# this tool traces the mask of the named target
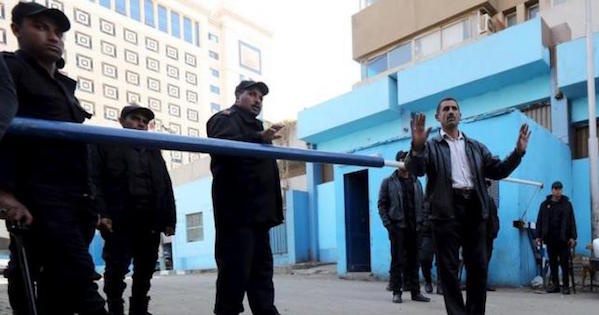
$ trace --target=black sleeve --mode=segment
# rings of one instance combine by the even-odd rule
[[[164,174],[163,178],[165,182],[164,184],[165,190],[164,192],[166,200],[165,218],[166,222],[165,221],[165,226],[169,226],[175,229],[176,227],[176,205],[174,195],[172,182],[167,169],[166,164],[159,150],[159,156],[162,170]]]
[[[207,133],[208,137],[217,138],[240,141],[258,143],[264,143],[261,136],[259,132],[242,132],[241,128],[236,124],[235,120],[230,116],[222,114],[217,114],[210,119],[207,123]]]
[[[577,230],[574,213],[572,205],[569,201],[568,203],[569,209],[569,215],[571,227],[570,230],[570,238],[574,239],[575,241],[577,238]]]
[[[17,159],[16,154],[18,146],[15,139],[8,139],[8,136],[0,144],[0,189],[9,192],[14,192],[16,181],[16,177]],[[13,55],[2,54],[3,58],[0,58],[5,62],[6,68],[10,74],[10,77],[5,76],[5,80],[9,81],[12,77],[12,90],[17,91],[22,71],[22,63]],[[4,105],[5,106],[4,98],[1,99],[2,112],[2,116],[11,117],[10,111],[15,111],[16,113],[17,108],[5,110]],[[11,87],[8,87],[8,91],[10,91]]]
[[[478,143],[481,152],[483,163],[484,163],[485,177],[495,180],[499,180],[507,177],[517,168],[521,161],[522,155],[517,152],[517,150],[512,151],[505,159],[501,160],[496,156],[493,156],[486,146],[480,143]]]
[[[0,98],[1,102],[0,107],[0,141],[3,137],[5,132],[17,111],[18,105],[15,86],[10,73],[2,55],[0,55]]]
[[[377,201],[378,211],[382,222],[385,227],[388,227],[391,223],[391,221],[388,214],[390,205],[388,190],[388,178],[385,178],[382,182],[380,187],[379,194],[378,203]]]
[[[100,145],[89,145],[90,159],[90,178],[92,186],[94,189],[96,210],[102,218],[112,218],[108,208],[105,196],[106,173],[105,163],[106,159],[105,151],[101,147]]]
[[[542,202],[539,208],[536,224],[535,230],[536,234],[536,238],[541,238],[542,240],[542,226],[543,218],[544,212],[543,214],[544,208],[544,202]]]

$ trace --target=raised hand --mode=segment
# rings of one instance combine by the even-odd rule
[[[275,139],[279,139],[281,136],[276,133],[284,127],[284,125],[282,124],[274,124],[267,129],[263,131],[262,130],[261,136],[263,140],[267,142]]]
[[[425,123],[426,117],[423,113],[418,113],[412,118],[411,123],[412,149],[417,152],[422,150],[426,141],[427,141],[429,133],[432,128],[425,129]]]
[[[522,125],[520,129],[516,147],[518,153],[523,154],[526,152],[527,147],[529,138],[530,138],[531,132],[527,123],[522,124]]]

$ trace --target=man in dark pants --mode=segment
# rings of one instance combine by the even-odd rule
[[[547,245],[551,274],[553,286],[547,289],[547,293],[560,293],[558,259],[562,270],[562,294],[570,294],[569,283],[569,272],[570,250],[576,246],[577,232],[573,208],[568,197],[562,194],[563,186],[561,182],[557,181],[552,184],[552,192],[540,206],[536,223],[537,242],[540,246],[543,242]]]
[[[0,109],[0,142],[3,137],[5,132],[13,118],[16,113],[18,106],[16,93],[12,79],[12,78],[4,61],[4,57],[0,55],[0,99],[2,102]]]
[[[379,193],[378,204],[379,214],[384,226],[388,230],[391,248],[390,286],[393,293],[393,303],[402,303],[402,288],[405,280],[411,292],[411,297],[413,301],[430,302],[429,298],[423,296],[420,291],[418,269],[418,249],[417,222],[423,220],[416,217],[422,215],[423,199],[422,187],[419,181],[404,169],[400,168],[382,181]],[[403,161],[408,153],[400,150],[396,156],[396,161]],[[406,279],[402,278],[402,270],[406,274]]]
[[[267,158],[241,157],[212,154],[211,169],[213,176],[212,192],[216,231],[215,254],[218,271],[215,308],[214,313],[220,315],[238,314],[243,312],[243,299],[246,292],[252,313],[258,315],[272,315],[279,314],[274,304],[273,261],[269,238],[269,229],[283,222],[281,187],[276,160]],[[207,123],[207,133],[209,137],[265,144],[271,144],[271,140],[278,138],[276,134],[283,126],[274,125],[264,131],[261,121],[255,118],[261,113],[263,96],[268,95],[268,87],[263,82],[243,81],[235,88],[236,101],[233,106],[212,116]]]
[[[497,180],[508,176],[519,164],[525,152],[530,134],[526,123],[521,126],[515,150],[503,161],[493,156],[483,144],[468,137],[457,129],[461,116],[457,101],[451,97],[439,101],[435,117],[441,124],[440,134],[427,141],[430,129],[425,129],[425,114],[416,114],[412,121],[412,149],[406,161],[406,167],[417,176],[427,175],[426,197],[431,206],[431,218],[433,222],[433,234],[436,245],[439,271],[442,282],[445,303],[448,314],[484,314],[486,298],[487,264],[487,220],[489,216],[489,198],[484,181],[485,177]],[[465,305],[460,289],[458,274],[459,250],[462,245],[463,255],[467,273],[467,300]]]
[[[492,256],[493,248],[493,241],[497,238],[500,225],[497,209],[497,206],[493,198],[489,198],[489,217],[487,221],[487,250],[488,254],[487,256],[487,260],[489,264]],[[490,188],[492,184],[492,181],[487,179],[486,182],[487,188]],[[495,289],[491,287],[487,283],[487,291],[495,291]]]
[[[88,155],[88,146],[80,142],[19,137],[6,135],[0,146],[0,203],[7,206],[6,218],[31,224],[24,238],[33,279],[36,283],[40,313],[56,315],[71,314],[107,314],[103,300],[94,281],[95,274],[93,261],[88,251],[99,218],[93,207],[93,190],[89,184]],[[68,19],[60,10],[47,8],[39,4],[21,2],[12,9],[12,30],[18,40],[20,50],[14,53],[4,53],[4,58],[12,77],[18,97],[19,108],[16,116],[80,123],[91,116],[80,105],[74,95],[76,82],[57,71],[65,64],[61,57],[63,50],[63,34],[71,27]],[[27,314],[27,308],[20,268],[15,260],[15,247],[11,242],[11,259],[7,276],[9,281],[8,289],[11,306],[16,314]]]
[[[420,218],[417,223],[418,243],[418,258],[425,281],[425,292],[429,293],[433,293],[432,280],[432,273],[431,273],[433,261],[434,253],[432,230],[430,219],[430,207],[429,202],[425,201],[422,208],[422,215],[417,215],[417,218]]]
[[[155,270],[160,242],[160,232],[168,236],[175,234],[176,214],[172,185],[165,163],[160,150],[135,147],[110,145],[97,147],[97,152],[94,156],[94,181],[98,187],[97,198],[101,220],[100,229],[105,240],[103,255],[106,265],[104,276],[105,281],[104,288],[110,313],[114,315],[124,315],[123,292],[126,286],[124,279],[132,259],[134,268],[129,311],[129,315],[147,315],[148,311],[150,281]],[[123,128],[147,131],[149,122],[154,119],[154,114],[150,109],[130,104],[122,109],[119,121]]]

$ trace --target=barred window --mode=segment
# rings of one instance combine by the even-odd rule
[[[203,212],[196,212],[198,213],[186,214],[186,226],[187,242],[195,242],[204,240],[203,217]]]

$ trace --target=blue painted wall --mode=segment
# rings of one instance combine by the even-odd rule
[[[280,263],[275,262],[275,264],[292,264],[308,261],[310,260],[310,254],[311,246],[309,230],[310,232],[310,223],[308,213],[309,209],[308,205],[309,199],[308,193],[303,191],[288,191],[286,197],[287,204],[286,207],[286,218],[288,254],[286,259],[282,257],[279,259]]]
[[[591,216],[590,176],[589,159],[586,158],[572,161],[573,185],[576,189],[572,189],[571,197],[577,223],[578,243],[576,250],[579,253],[585,255],[589,255],[589,251],[584,247],[591,242],[592,238],[591,227],[592,223]]]
[[[318,221],[319,255],[319,261],[324,262],[337,262],[337,228],[335,218],[335,213],[336,209],[335,202],[335,187],[334,182],[328,182],[317,186],[318,206]]]

